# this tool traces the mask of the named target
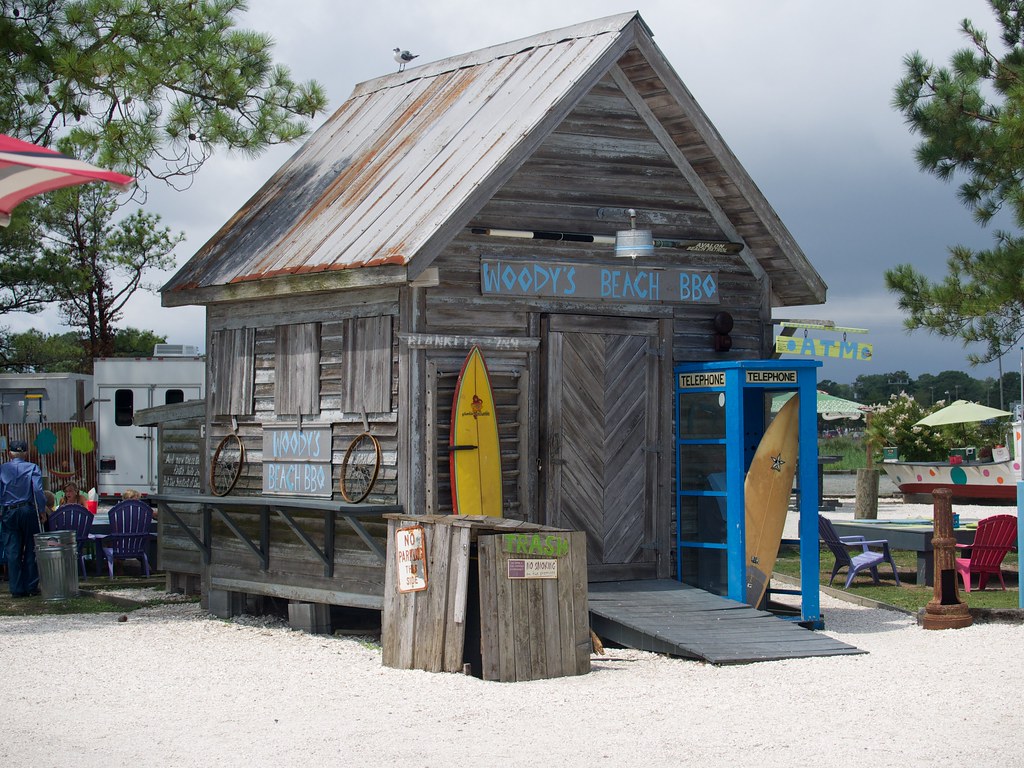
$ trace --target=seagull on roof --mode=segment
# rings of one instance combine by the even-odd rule
[[[416,54],[412,54],[410,51],[401,49],[396,47],[394,50],[394,60],[399,63],[400,66],[398,71],[400,72],[404,71],[406,65],[419,56]]]

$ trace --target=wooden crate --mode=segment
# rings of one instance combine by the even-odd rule
[[[518,681],[589,673],[591,641],[589,633],[585,534],[511,520],[484,517],[387,515],[389,522],[382,630],[383,662],[386,666],[433,671],[461,672],[468,663],[472,673],[487,680]],[[414,526],[423,527],[426,561],[426,589],[404,593],[399,589],[396,538],[399,529]],[[553,578],[520,578],[529,561],[531,571],[554,571]]]

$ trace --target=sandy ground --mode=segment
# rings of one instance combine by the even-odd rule
[[[980,624],[963,630],[925,631],[905,614],[853,605],[821,596],[828,634],[869,652],[863,655],[719,667],[629,650],[609,650],[586,676],[513,684],[487,683],[471,677],[384,668],[378,645],[358,638],[313,636],[294,631],[278,620],[246,617],[227,622],[210,617],[195,603],[140,609],[119,623],[118,614],[0,618],[0,760],[8,766],[169,766],[514,766],[784,766],[853,764],[867,766],[1011,766],[1024,764],[1024,712],[1015,693],[1024,687],[1024,665],[1019,661],[1024,625]],[[922,506],[893,504],[878,516],[922,516]],[[834,515],[853,515],[852,500]],[[1013,509],[984,507],[981,515]]]

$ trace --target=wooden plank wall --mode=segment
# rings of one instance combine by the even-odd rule
[[[561,241],[480,236],[462,232],[435,261],[441,285],[425,290],[422,333],[443,336],[488,336],[520,340],[541,338],[541,318],[547,314],[599,315],[607,317],[659,319],[671,349],[660,350],[661,423],[671,424],[671,367],[678,361],[761,358],[771,337],[769,285],[754,275],[742,255],[702,254],[658,248],[654,258],[659,265],[717,270],[720,304],[667,305],[520,297],[481,297],[479,261],[484,257],[516,261],[553,261],[615,263],[613,246]],[[639,226],[651,228],[657,238],[728,240],[717,220],[610,76],[595,88],[471,221],[472,227],[611,234],[629,227],[626,208],[639,211]],[[543,503],[539,495],[538,455],[543,425],[538,403],[542,396],[542,351],[485,350],[489,370],[517,369],[520,398],[510,397],[499,412],[502,431],[503,473],[516,476],[515,489],[504,488],[507,498],[517,491],[516,505],[506,514],[540,523]],[[446,452],[451,386],[447,377],[459,357],[451,349],[427,351],[428,393],[424,426],[428,441],[424,510],[433,513],[449,511]],[[655,522],[660,573],[666,574],[671,555],[671,489],[674,479],[670,429],[663,429],[658,474],[659,517]],[[714,350],[713,316],[724,309],[734,316],[733,350],[725,356]]]
[[[319,416],[306,420],[332,424],[333,488],[337,488],[341,462],[350,440],[366,426],[380,440],[384,454],[382,473],[370,501],[403,503],[412,512],[443,513],[450,510],[447,448],[452,388],[469,344],[419,347],[410,381],[425,382],[398,393],[399,336],[408,331],[441,339],[486,336],[496,340],[484,353],[498,390],[506,514],[511,518],[541,522],[538,463],[542,424],[539,402],[542,394],[541,320],[548,313],[659,320],[670,349],[658,350],[664,396],[661,419],[671,418],[670,377],[674,361],[721,359],[713,348],[712,317],[727,309],[735,319],[731,359],[760,357],[767,350],[770,285],[754,275],[742,255],[710,255],[659,249],[653,258],[665,266],[717,269],[721,304],[670,305],[480,296],[480,258],[616,263],[611,245],[485,237],[462,232],[434,262],[441,284],[415,290],[384,287],[303,295],[301,303],[285,296],[208,307],[208,333],[253,328],[255,340],[255,413],[235,419],[249,459],[234,495],[257,494],[261,488],[261,433],[263,424],[298,423],[275,415],[275,327],[288,324],[321,322]],[[607,234],[628,228],[627,207],[639,211],[639,226],[652,228],[656,237],[727,239],[720,220],[706,208],[677,165],[680,159],[662,146],[610,75],[593,90],[472,220],[471,226]],[[353,326],[380,322],[392,317],[391,366],[376,364],[360,375],[374,399],[357,400],[353,388]],[[672,472],[671,430],[664,429],[658,462],[659,521],[658,557],[662,563],[670,556],[669,524]],[[405,498],[398,499],[398,408],[408,408],[410,461],[417,465]],[[228,419],[208,419],[207,452],[233,427]],[[397,319],[401,305],[416,314]],[[535,344],[502,343],[528,340]]]
[[[213,330],[245,323],[255,329],[255,410],[252,416],[236,417],[238,432],[246,451],[246,465],[232,495],[256,495],[262,491],[262,425],[297,425],[295,415],[276,415],[274,398],[277,363],[275,357],[277,325],[310,322],[314,317],[320,320],[319,390],[319,415],[303,417],[304,422],[332,425],[332,486],[334,497],[340,499],[339,486],[342,460],[350,442],[365,429],[363,413],[345,409],[346,402],[351,396],[351,373],[348,366],[352,358],[348,336],[366,322],[352,322],[359,318],[371,318],[378,339],[385,335],[381,328],[391,328],[397,309],[397,289],[382,289],[351,293],[320,294],[304,298],[300,306],[278,299],[232,305],[230,310],[216,306],[208,308],[208,324]],[[365,426],[380,442],[382,450],[382,467],[373,491],[366,501],[370,503],[396,503],[397,494],[397,397],[398,336],[390,333],[390,354],[382,357],[388,371],[365,371],[368,383],[365,388],[376,393],[366,404],[372,405],[391,404],[388,411],[367,411]],[[230,419],[211,418],[207,451],[211,456],[219,440],[231,431]],[[389,389],[383,396],[377,390],[383,386]]]
[[[204,449],[203,430],[205,423],[205,413],[185,419],[161,422],[158,426],[158,438],[160,462],[158,489],[161,494],[201,494],[207,489],[208,466]],[[158,555],[161,569],[167,573],[169,588],[178,588],[191,583],[190,577],[198,578],[202,570],[202,555],[178,523],[166,516],[159,518]],[[175,509],[182,521],[197,536],[201,530],[201,513],[198,506],[178,504]]]
[[[430,515],[421,517],[389,516],[382,632],[382,662],[390,667],[438,672],[461,672],[467,662],[473,674],[491,680],[507,682],[584,674],[590,671],[591,643],[588,618],[585,533],[558,531],[515,521]],[[506,551],[500,531],[549,534],[568,540],[568,553],[558,558],[558,579],[509,579],[508,560],[517,556]],[[427,553],[427,589],[403,594],[397,590],[397,571],[394,543],[397,529],[413,523],[423,526]],[[536,559],[555,559],[534,554]]]
[[[396,530],[411,523],[388,519],[388,554],[385,566],[384,603],[382,615],[382,663],[389,667],[437,672],[459,672],[463,670],[468,609],[466,593],[470,576],[471,528],[448,525],[438,516],[425,516],[415,522],[423,525],[427,559],[427,590],[401,593],[397,588],[397,571],[394,545]]]
[[[275,413],[275,382],[279,362],[275,356],[278,326],[300,323],[319,323],[319,362],[316,372],[319,414],[303,416],[302,423],[331,424],[332,498],[340,500],[340,471],[345,452],[356,435],[368,430],[379,440],[382,450],[382,467],[367,503],[397,503],[397,403],[398,336],[390,331],[398,306],[398,289],[372,289],[354,293],[328,293],[304,297],[301,302],[281,298],[208,307],[208,334],[240,327],[252,327],[255,339],[254,413],[234,418],[246,452],[246,463],[231,496],[259,495],[262,491],[263,425],[298,425],[297,416]],[[324,565],[283,520],[274,514],[269,521],[273,555],[268,571],[261,571],[259,558],[214,514],[212,525],[213,564],[208,575],[212,585],[239,585],[236,590],[280,596],[306,595],[307,600],[340,604],[378,605],[383,591],[383,565],[342,519],[336,524],[335,576],[324,576]],[[352,329],[368,324],[390,345],[381,359],[387,371],[363,369],[374,397],[363,401],[369,405],[388,403],[387,411],[355,412],[344,408],[352,390],[349,339]],[[219,440],[233,429],[231,419],[213,415],[207,421],[206,462],[210,460]],[[233,521],[248,536],[259,543],[259,513],[238,511],[230,513]],[[324,540],[325,524],[323,513],[316,512],[296,520],[315,542]],[[365,522],[368,533],[383,541],[385,530],[384,522]],[[381,385],[388,389],[382,394],[374,390]]]
[[[262,570],[259,557],[237,537],[217,514],[212,515],[211,529],[212,562],[208,570],[209,585],[222,589],[330,604],[349,605],[379,609],[384,591],[384,565],[340,517],[335,525],[334,576],[325,575],[324,565],[278,514],[269,514],[270,557],[267,570]],[[292,517],[298,527],[322,547],[326,530],[326,518],[323,512],[313,510],[308,512],[293,512]],[[260,544],[260,510],[255,509],[232,509],[228,514],[234,525],[256,545]],[[383,542],[386,530],[383,520],[363,519],[363,524],[369,534]]]
[[[503,546],[502,535],[481,536],[478,540],[480,592],[482,668],[484,680],[519,681],[585,674],[590,671],[591,644],[587,602],[586,534],[582,532],[556,534],[569,540],[569,554],[557,559],[558,579],[512,579],[508,577],[509,559],[523,556],[510,552]],[[531,558],[552,559],[531,554]]]
[[[528,378],[525,374],[524,365],[509,367],[506,360],[488,362],[498,422],[502,469],[503,516],[510,519],[527,520],[527,506],[523,502],[525,488],[522,475],[522,423]],[[435,358],[429,367],[428,388],[432,402],[428,445],[433,446],[428,455],[434,458],[427,468],[427,500],[426,509],[428,514],[451,514],[453,510],[450,470],[450,456],[448,450],[454,392],[462,361],[457,359],[444,360]],[[485,353],[488,359],[494,356],[490,353]]]

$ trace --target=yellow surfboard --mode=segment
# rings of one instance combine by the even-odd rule
[[[469,352],[457,381],[453,403],[449,450],[453,505],[456,514],[502,517],[502,487],[500,445],[493,393],[488,372],[481,352],[475,345]]]
[[[787,401],[765,432],[755,453],[745,479],[745,526],[747,575],[746,603],[756,607],[761,601],[778,555],[796,468],[798,455],[799,395]]]

